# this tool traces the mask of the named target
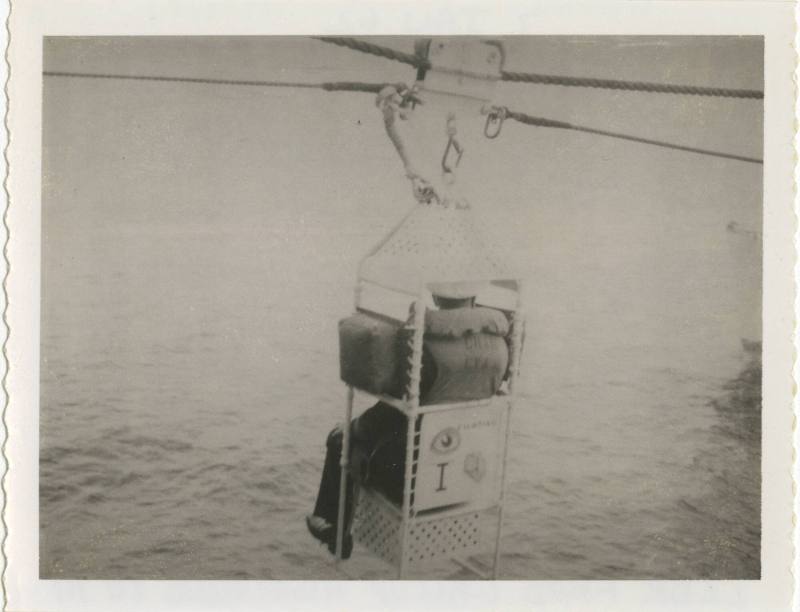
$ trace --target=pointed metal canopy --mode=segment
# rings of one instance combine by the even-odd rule
[[[493,280],[515,279],[516,275],[501,255],[491,245],[475,223],[471,209],[465,201],[447,199],[442,202],[420,203],[381,241],[369,253],[362,262],[359,271],[360,278],[395,291],[417,296],[424,287],[444,297],[468,297],[476,295],[485,284]]]

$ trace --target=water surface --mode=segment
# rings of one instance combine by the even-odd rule
[[[306,532],[303,517],[312,508],[328,431],[343,413],[345,391],[338,379],[337,320],[350,312],[357,259],[411,206],[408,187],[369,96],[142,83],[48,79],[45,83],[44,130],[40,508],[40,565],[42,578],[333,579],[345,577]],[[499,141],[472,143],[460,178],[484,226],[526,268],[529,323],[521,395],[514,412],[502,577],[514,579],[759,578],[760,378],[740,339],[760,340],[760,243],[758,237],[725,230],[731,222],[756,231],[761,225],[760,168],[548,131],[507,128]],[[650,101],[595,91],[576,94],[508,86],[506,96],[559,118],[653,132],[699,146],[760,148],[758,106],[712,100]],[[190,53],[175,43],[98,47],[99,42],[50,47],[47,68],[209,70],[234,78],[255,67],[287,77],[340,75],[340,51],[258,54],[217,53],[200,39]],[[686,58],[701,57],[712,68],[729,67],[730,86],[753,87],[750,43],[640,50],[647,66],[687,75]],[[515,41],[517,57],[531,57],[575,71],[597,74],[619,48],[609,44],[552,46],[539,38],[530,49]],[[357,547],[346,575],[375,578],[392,574]]]

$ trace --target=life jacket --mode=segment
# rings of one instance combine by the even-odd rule
[[[427,355],[423,362],[423,368],[434,368],[434,372],[422,372],[430,388],[423,390],[421,400],[422,404],[432,404],[489,398],[497,392],[507,372],[509,358],[506,338],[509,332],[509,322],[501,312],[490,308],[477,307],[426,311],[424,345]]]
[[[476,307],[426,311],[420,391],[420,403],[427,404],[462,401],[488,398],[496,393],[506,373],[508,365],[508,351],[506,340],[510,325],[502,312],[490,308]],[[404,397],[408,384],[408,360],[411,350],[410,343],[413,332],[397,322],[366,312],[359,312],[339,322],[341,379],[348,384],[373,393]]]

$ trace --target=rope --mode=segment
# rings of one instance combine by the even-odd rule
[[[410,65],[416,68],[430,68],[432,64],[426,59],[418,56],[375,44],[349,37],[340,37],[321,36],[312,38],[325,42],[345,47],[350,49],[396,61]]]
[[[763,92],[756,90],[689,86],[683,85],[592,78],[572,77],[532,73],[501,71],[501,80],[511,82],[593,88],[654,93],[752,99],[763,99]],[[432,68],[431,62],[425,58],[349,37],[314,37],[318,40],[403,63],[425,70]]]
[[[327,91],[344,91],[374,93],[380,92],[387,84],[383,83],[343,82],[328,82],[316,83],[258,80],[239,80],[145,75],[130,75],[103,73],[93,73],[50,71],[44,71],[42,76],[55,77],[62,77],[123,80],[188,83],[201,84],[217,84],[239,86],[311,88],[320,89]]]
[[[759,158],[747,157],[734,154],[676,144],[658,140],[639,137],[631,135],[592,128],[555,120],[537,117],[501,108],[500,112],[505,112],[505,117],[512,119],[524,124],[533,126],[568,130],[598,135],[645,144],[671,149],[758,164],[763,164],[763,160]]]
[[[649,93],[664,93],[669,94],[752,99],[763,99],[763,92],[755,90],[703,87],[656,83],[592,78],[568,77],[555,75],[501,71],[501,79],[505,81],[552,85],[644,92]]]

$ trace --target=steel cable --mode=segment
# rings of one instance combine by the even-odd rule
[[[129,75],[105,73],[92,73],[57,71],[44,71],[42,76],[96,79],[125,80],[206,84],[217,84],[237,86],[302,88],[314,88],[329,91],[346,91],[372,93],[377,93],[389,83],[339,82],[323,82],[319,83],[297,82],[262,80],[240,80],[167,76],[139,75]]]
[[[628,91],[650,93],[662,93],[666,94],[749,99],[763,99],[763,92],[755,90],[705,87],[607,79],[571,77],[553,75],[502,71],[501,79],[505,81],[540,84]]]
[[[759,90],[705,87],[610,79],[589,78],[507,71],[501,71],[501,80],[511,82],[605,89],[654,93],[750,99],[763,99],[764,93]],[[354,38],[348,37],[313,37],[318,40],[387,59],[401,62],[417,68],[430,69],[433,65],[425,58]]]
[[[97,79],[189,83],[200,84],[218,84],[240,86],[303,88],[313,88],[333,92],[345,92],[378,93],[387,86],[392,86],[400,90],[406,89],[402,83],[371,83],[352,81],[310,83],[304,82],[271,81],[261,80],[241,80],[145,75],[129,75],[105,73],[91,73],[56,71],[44,71],[43,76]],[[582,126],[508,110],[500,107],[494,109],[503,112],[505,117],[528,125],[582,132],[672,149],[753,163],[764,164],[761,159],[692,147]]]
[[[327,36],[311,37],[324,42],[333,44],[376,56],[396,61],[407,64],[416,68],[430,68],[431,64],[428,60],[415,55],[354,38],[349,37]]]
[[[505,113],[505,117],[527,125],[549,128],[561,129],[598,135],[665,148],[689,152],[757,164],[764,164],[762,159],[683,145],[621,133],[587,127],[556,120],[547,119],[505,109],[500,109]]]

